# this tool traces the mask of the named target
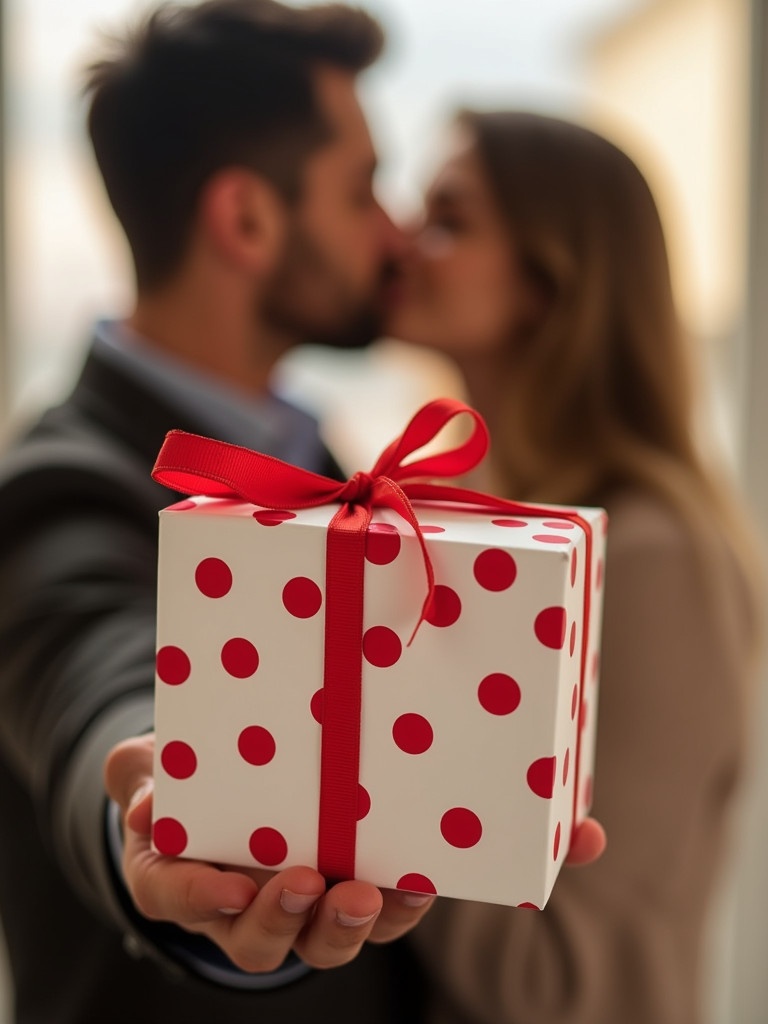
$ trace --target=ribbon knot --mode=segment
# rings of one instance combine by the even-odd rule
[[[372,505],[375,481],[373,476],[366,472],[358,471],[349,479],[340,494],[339,499],[345,502],[362,504],[368,506]]]

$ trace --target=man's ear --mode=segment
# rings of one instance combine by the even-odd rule
[[[272,266],[282,246],[287,220],[285,204],[273,186],[263,177],[242,167],[229,167],[216,172],[205,184],[200,196],[198,224],[203,238],[218,256],[234,267],[251,272],[264,272]]]

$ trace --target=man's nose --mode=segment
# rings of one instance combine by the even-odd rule
[[[381,234],[384,251],[389,258],[398,260],[404,257],[410,245],[410,240],[408,235],[390,216],[384,208],[380,206],[382,224]]]

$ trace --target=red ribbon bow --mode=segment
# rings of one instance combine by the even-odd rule
[[[299,509],[339,502],[343,503],[328,526],[326,556],[325,646],[318,854],[318,868],[327,878],[354,878],[362,686],[363,584],[366,535],[374,507],[390,507],[412,525],[421,548],[427,579],[427,592],[410,643],[424,620],[434,596],[434,570],[411,500],[449,501],[472,505],[472,510],[566,519],[580,526],[586,534],[586,570],[581,668],[580,703],[585,678],[590,601],[591,525],[576,512],[509,501],[467,489],[424,482],[427,477],[458,477],[476,466],[487,453],[489,442],[487,427],[479,413],[458,400],[443,398],[428,403],[415,414],[402,434],[387,447],[369,473],[359,472],[343,483],[245,448],[177,430],[168,432],[151,475],[155,480],[180,493],[239,499],[271,509]],[[469,439],[445,452],[407,462],[403,461],[433,440],[452,419],[466,412],[474,422]],[[581,733],[579,729],[576,752],[576,780],[578,776]],[[578,798],[574,793],[574,826]]]

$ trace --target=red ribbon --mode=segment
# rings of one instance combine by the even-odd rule
[[[486,425],[476,411],[455,399],[442,398],[427,404],[416,413],[402,434],[386,448],[369,474],[359,472],[343,483],[241,447],[176,430],[168,432],[152,473],[153,479],[180,493],[240,499],[269,509],[298,509],[338,502],[342,504],[328,526],[326,553],[324,685],[318,851],[318,870],[331,879],[354,878],[358,788],[362,678],[363,584],[366,535],[374,507],[390,507],[414,527],[426,570],[427,592],[410,643],[424,620],[434,595],[434,574],[430,557],[410,499],[456,502],[473,506],[466,511],[504,513],[565,519],[582,527],[586,537],[586,566],[579,705],[583,697],[589,629],[592,533],[590,524],[576,512],[515,502],[466,489],[425,482],[425,478],[460,476],[476,466],[486,454],[489,442]],[[408,462],[403,461],[433,440],[452,419],[466,413],[473,419],[473,429],[466,441],[446,451]],[[581,727],[577,735],[575,776],[578,780],[581,746]],[[575,786],[573,819],[575,826],[578,795]]]

